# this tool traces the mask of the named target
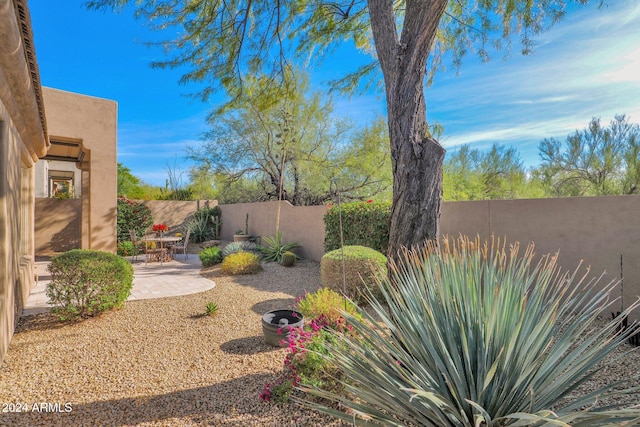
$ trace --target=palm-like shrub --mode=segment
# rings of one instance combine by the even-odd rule
[[[604,408],[595,405],[599,398],[631,393],[626,378],[586,395],[577,394],[576,388],[591,377],[597,364],[635,332],[635,327],[617,333],[622,316],[601,328],[593,328],[593,322],[611,306],[608,296],[615,283],[608,284],[601,290],[597,279],[590,280],[577,272],[560,273],[555,256],[547,255],[534,265],[532,244],[520,257],[517,243],[506,248],[504,242],[494,241],[490,244],[461,238],[456,241],[443,241],[438,249],[433,244],[418,252],[405,252],[397,264],[392,263],[390,277],[381,279],[382,302],[371,298],[371,305],[382,326],[368,312],[361,311],[364,320],[345,314],[359,339],[338,335],[347,345],[335,346],[327,357],[343,372],[346,393],[338,394],[315,388],[300,388],[312,395],[328,399],[352,410],[348,414],[333,408],[309,402],[305,404],[348,421],[359,420],[361,425],[490,426],[520,425],[566,425],[597,426],[626,422],[634,426],[640,419],[640,409],[624,410],[619,403]]]
[[[271,262],[281,262],[284,252],[289,252],[300,246],[294,242],[283,244],[283,238],[282,233],[278,230],[274,236],[268,236],[263,238],[266,244],[257,246],[262,253],[264,261]]]

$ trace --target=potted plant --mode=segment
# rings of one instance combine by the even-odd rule
[[[234,238],[234,242],[249,241],[250,240],[252,236],[250,236],[248,232],[248,227],[249,215],[247,212],[245,222],[245,230],[239,229],[235,231],[233,238]]]

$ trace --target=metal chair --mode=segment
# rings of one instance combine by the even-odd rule
[[[183,240],[174,245],[170,246],[170,252],[172,255],[176,253],[177,250],[182,250],[186,261],[188,258],[188,247],[190,236],[191,230],[187,229]]]
[[[137,256],[138,254],[140,241],[137,238],[137,236],[135,230],[131,229],[129,230],[130,238],[130,239],[133,245],[133,249],[134,251],[133,256],[133,260],[137,262]]]

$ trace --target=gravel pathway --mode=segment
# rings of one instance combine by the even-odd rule
[[[223,277],[217,268],[205,269],[202,274],[216,282],[215,288],[201,293],[178,297],[125,302],[124,309],[78,323],[60,324],[51,314],[38,314],[22,318],[0,372],[0,402],[5,410],[22,411],[0,414],[0,426],[196,426],[341,426],[345,424],[293,405],[272,405],[260,401],[259,396],[266,382],[270,382],[282,368],[285,350],[264,345],[260,320],[262,314],[273,309],[291,307],[296,296],[319,289],[319,263],[303,260],[290,269],[272,263],[263,265],[265,271],[253,276]],[[588,389],[611,379],[638,375],[640,368],[640,350],[626,354],[621,361],[602,368],[593,380],[584,386]],[[204,316],[205,304],[214,300],[221,308],[216,316]],[[630,403],[640,403],[640,394],[629,398]],[[617,355],[633,348],[626,345]]]
[[[16,403],[29,413],[0,413],[0,426],[155,426],[160,425],[183,426],[203,425],[222,426],[338,426],[343,424],[293,405],[278,406],[262,402],[258,397],[266,382],[273,381],[275,373],[281,370],[286,350],[264,345],[260,315],[272,309],[292,307],[295,297],[319,287],[319,264],[306,260],[289,269],[273,263],[264,264],[265,271],[253,276],[222,277],[216,268],[203,270],[203,274],[216,282],[215,288],[202,293],[179,297],[125,302],[124,308],[80,323],[60,324],[49,314],[39,314],[22,318],[0,372],[0,403],[14,405],[6,409],[17,410]],[[219,313],[213,317],[203,316],[208,301],[215,301],[219,306]],[[52,412],[37,411],[43,408]]]

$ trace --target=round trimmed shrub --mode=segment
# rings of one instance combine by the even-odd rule
[[[376,298],[380,298],[381,294],[377,288],[376,279],[378,275],[387,275],[387,259],[385,255],[371,248],[362,246],[344,246],[344,248],[328,252],[321,258],[321,279],[323,286],[341,293],[345,292],[347,296],[356,301],[362,301],[363,291],[366,286]],[[342,259],[344,251],[345,282],[343,286]]]
[[[244,251],[240,251],[232,254],[224,258],[222,262],[221,269],[223,273],[232,275],[249,274],[254,274],[261,270],[260,259],[256,254]]]
[[[204,249],[200,252],[199,257],[202,263],[203,267],[209,267],[222,262],[223,258],[222,253],[219,247],[209,247]]]
[[[47,286],[46,293],[50,304],[54,306],[53,311],[62,320],[85,318],[95,316],[109,309],[120,307],[130,294],[133,280],[133,267],[129,262],[115,254],[101,251],[91,250],[75,249],[52,258],[48,270],[51,274],[51,283]]]

